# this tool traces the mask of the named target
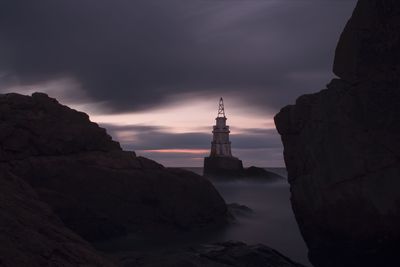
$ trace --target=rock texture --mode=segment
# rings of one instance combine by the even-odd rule
[[[96,241],[122,235],[129,231],[157,230],[166,228],[177,229],[190,229],[224,223],[227,213],[226,204],[211,183],[202,177],[193,173],[177,169],[169,169],[151,160],[136,156],[133,152],[123,151],[117,142],[112,141],[104,129],[89,120],[87,115],[59,104],[56,100],[40,93],[34,93],[32,97],[15,94],[0,95],[0,168],[9,172],[27,181],[37,192],[41,200],[47,203],[68,227],[88,240]]]
[[[291,198],[294,211],[303,236],[309,248],[309,256],[312,263],[317,266],[399,266],[400,216],[400,98],[399,78],[400,74],[400,2],[393,0],[360,0],[340,39],[337,49],[334,67],[334,71],[340,78],[332,81],[325,90],[315,94],[298,97],[296,105],[284,107],[274,119],[284,145],[284,154],[291,186]]]
[[[118,256],[121,266],[128,267],[175,267],[179,266],[204,267],[204,266],[211,267],[261,267],[303,267],[305,266],[292,261],[273,249],[263,245],[257,245],[249,246],[243,243],[230,241],[228,242],[218,243],[184,250],[176,251],[167,250],[162,252],[144,254],[140,253],[133,253],[129,255],[124,254]]]
[[[39,200],[33,189],[23,180],[9,173],[0,170],[0,266],[30,266],[34,267],[51,266],[112,266],[114,265],[101,258],[89,244],[63,225],[61,221],[53,214],[49,206]]]

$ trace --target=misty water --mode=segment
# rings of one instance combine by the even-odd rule
[[[269,183],[245,182],[240,181],[232,182],[214,182],[215,186],[227,203],[236,203],[247,206],[253,210],[253,213],[248,216],[243,216],[237,217],[237,223],[229,226],[221,236],[222,240],[239,240],[251,244],[261,243],[269,246],[279,251],[293,260],[310,266],[307,256],[307,250],[294,217],[290,202],[290,195],[289,186],[285,178],[281,181]],[[274,172],[286,178],[286,169],[282,168],[267,168],[267,170]],[[194,169],[191,170],[201,174],[202,169]]]
[[[158,233],[153,236],[146,234],[146,236],[131,235],[107,244],[100,244],[99,248],[103,250],[123,251],[132,250],[154,250],[166,248],[176,248],[199,244],[203,244],[222,241],[235,240],[244,242],[248,244],[256,244],[261,243],[277,250],[293,260],[311,267],[311,265],[307,259],[307,250],[304,242],[301,236],[290,205],[290,199],[289,186],[285,178],[280,181],[268,183],[235,181],[231,182],[214,182],[215,186],[227,203],[237,203],[251,208],[254,212],[240,216],[236,216],[236,222],[223,229],[217,230],[212,232],[188,233]],[[286,177],[286,170],[282,168],[268,168],[266,169]],[[200,174],[202,174],[202,168],[186,168]]]

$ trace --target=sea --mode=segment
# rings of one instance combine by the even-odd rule
[[[237,215],[235,222],[222,229],[206,233],[166,233],[160,237],[160,232],[153,236],[146,234],[146,236],[131,235],[111,243],[103,244],[98,244],[98,248],[104,251],[119,251],[123,250],[142,251],[151,250],[156,251],[163,248],[179,248],[199,244],[206,244],[231,240],[244,242],[250,245],[255,244],[264,244],[280,252],[292,260],[307,266],[312,266],[307,259],[307,249],[298,227],[291,207],[289,185],[287,182],[287,173],[285,168],[264,168],[267,170],[283,176],[281,180],[270,182],[245,181],[213,182],[214,185],[225,200],[227,204],[235,203],[250,208],[253,212]],[[203,168],[184,168],[202,175]]]
[[[237,222],[227,228],[223,235],[218,237],[222,240],[238,240],[250,244],[256,244],[261,243],[277,250],[291,259],[310,267],[311,265],[307,257],[307,248],[301,235],[291,207],[290,198],[290,189],[287,180],[287,173],[286,168],[265,168],[266,170],[281,175],[284,179],[269,183],[263,183],[251,181],[213,182],[214,185],[225,200],[227,204],[235,203],[249,207],[254,212],[249,216],[245,216],[237,217]],[[185,168],[201,175],[203,172],[203,168]]]

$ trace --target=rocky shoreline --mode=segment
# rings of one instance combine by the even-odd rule
[[[35,93],[31,96],[12,94],[0,95],[0,195],[2,199],[0,213],[0,239],[4,245],[0,246],[0,266],[130,266],[120,260],[106,259],[87,242],[107,241],[134,232],[195,231],[216,228],[227,224],[231,217],[225,202],[210,181],[199,175],[182,169],[166,168],[151,160],[136,156],[134,152],[123,151],[118,143],[112,140],[105,130],[89,120],[88,116],[60,104],[54,99],[42,93]],[[219,259],[230,258],[232,262],[236,256],[253,249],[242,243],[223,250],[204,252],[204,257],[199,257],[199,252],[185,253],[178,250],[174,254],[178,259],[182,256],[199,263],[203,262],[206,256],[213,257],[205,262],[211,266],[224,266]],[[270,257],[290,266],[287,259],[271,250],[258,251],[260,258],[255,261],[254,266]],[[147,266],[156,265],[155,258],[146,258]],[[171,256],[172,266],[176,266],[175,258]]]
[[[125,151],[98,125],[90,121],[88,115],[69,108],[43,93],[26,96],[13,93],[0,95],[0,266],[196,266],[247,266],[302,267],[266,245],[247,245],[241,242],[230,241],[184,248],[168,248],[150,252],[122,251],[111,253],[97,250],[92,246],[97,242],[105,242],[128,234],[170,231],[201,231],[226,226],[235,213],[245,216],[251,215],[251,208],[238,204],[227,205],[212,183],[204,177],[182,169],[166,168],[154,161],[138,156],[133,151]],[[399,266],[400,212],[400,2],[396,0],[360,0],[341,37],[336,52],[334,67],[335,78],[320,92],[299,97],[295,104],[283,108],[275,117],[276,128],[282,136],[293,210],[300,229],[309,249],[309,259],[315,267]],[[253,167],[236,173],[239,179],[245,176],[268,177],[269,172]]]

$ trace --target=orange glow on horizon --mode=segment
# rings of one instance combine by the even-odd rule
[[[192,154],[205,154],[209,153],[209,150],[205,149],[160,149],[156,150],[140,150],[140,152],[155,153],[175,153]]]

